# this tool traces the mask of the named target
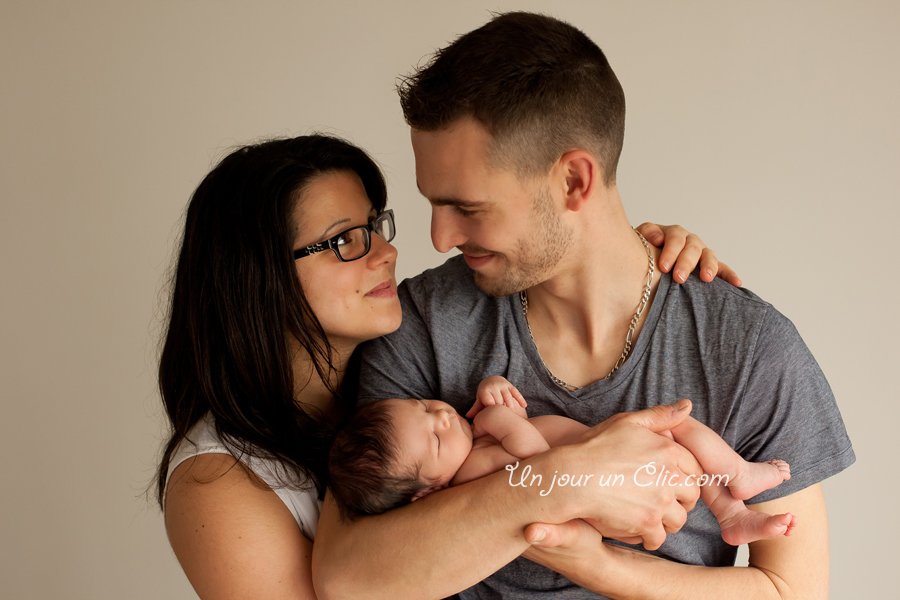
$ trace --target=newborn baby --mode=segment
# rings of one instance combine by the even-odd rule
[[[448,404],[438,400],[394,399],[376,402],[362,407],[338,434],[329,456],[330,488],[343,517],[352,519],[367,514],[380,514],[392,508],[419,499],[435,491],[482,477],[553,447],[574,443],[590,427],[562,416],[526,417],[526,402],[516,388],[503,377],[492,376],[480,383],[475,403],[466,416],[474,419],[471,425]],[[780,459],[758,464],[747,462],[729,447],[720,436],[690,416],[678,426],[663,433],[692,452],[705,472],[722,476],[694,481],[701,486],[701,497],[719,522],[724,540],[733,546],[792,533],[798,519],[789,513],[772,516],[748,510],[743,501],[790,478],[790,467]],[[626,543],[640,543],[640,538],[605,533]],[[599,523],[586,519],[599,529]]]

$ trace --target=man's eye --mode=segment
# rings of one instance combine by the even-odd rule
[[[469,217],[476,213],[473,211],[467,210],[455,205],[453,209],[457,215],[465,217]]]

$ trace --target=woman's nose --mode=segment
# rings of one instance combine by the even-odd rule
[[[370,268],[376,268],[381,265],[388,262],[396,262],[397,254],[397,249],[379,235],[374,233],[371,236],[371,246],[369,254],[366,258]]]

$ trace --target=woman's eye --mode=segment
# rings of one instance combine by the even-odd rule
[[[345,233],[338,238],[337,242],[338,246],[344,246],[349,244],[353,242],[352,235],[349,233]]]

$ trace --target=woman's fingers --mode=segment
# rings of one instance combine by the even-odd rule
[[[735,271],[724,263],[720,262],[718,264],[718,271],[716,275],[728,283],[736,287],[742,287],[742,282]]]
[[[678,225],[674,225],[666,226],[658,225],[664,236],[664,244],[659,258],[658,265],[663,272],[668,272],[672,270],[687,244],[689,235],[689,231]]]
[[[662,229],[657,225],[653,223],[645,222],[635,228],[650,243],[657,247],[661,247],[666,239],[666,237]]]
[[[719,269],[719,264],[715,254],[709,247],[702,249],[699,262],[700,268],[700,277],[702,281],[707,282],[713,281]]]
[[[701,239],[693,234],[688,234],[684,245],[676,259],[673,270],[673,279],[679,283],[684,283],[689,275],[696,267],[699,264],[703,250],[708,249]],[[717,264],[714,253],[710,264]],[[667,239],[666,248],[669,244],[667,234]]]
[[[734,270],[718,260],[714,252],[696,235],[689,232],[679,225],[660,225],[647,222],[634,228],[643,235],[648,242],[662,249],[658,262],[659,269],[663,272],[672,271],[674,280],[678,283],[684,283],[691,272],[700,266],[700,277],[702,281],[711,282],[716,276],[737,287],[742,286],[742,282]]]

